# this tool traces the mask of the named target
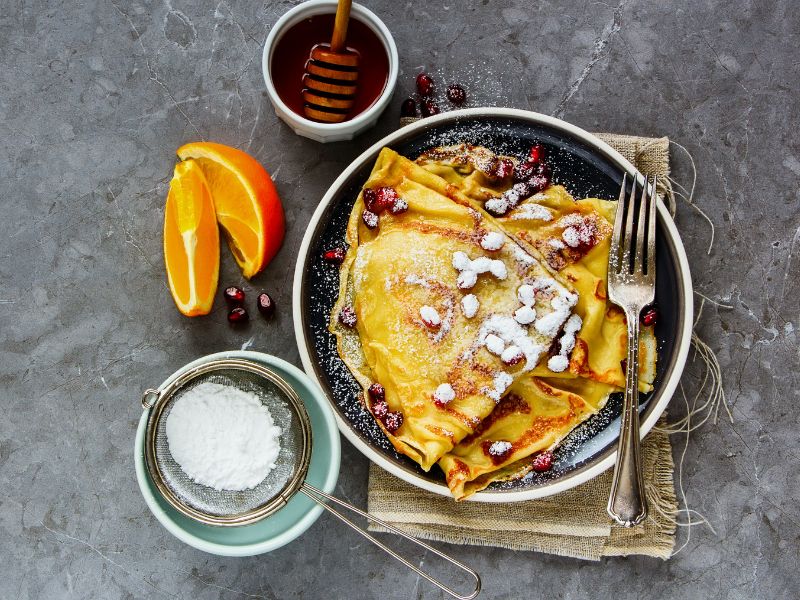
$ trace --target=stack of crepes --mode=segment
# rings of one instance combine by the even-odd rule
[[[331,315],[330,330],[337,336],[339,353],[365,391],[361,399],[369,411],[376,406],[367,389],[377,381],[383,386],[389,410],[402,415],[400,426],[376,419],[397,451],[414,459],[426,471],[438,463],[455,498],[461,500],[495,482],[523,477],[533,469],[536,457],[553,449],[578,424],[596,412],[624,385],[627,330],[622,312],[608,302],[606,292],[607,259],[616,203],[592,198],[575,201],[563,187],[554,185],[524,200],[502,217],[495,218],[484,209],[484,202],[499,198],[514,182],[489,174],[498,157],[485,149],[464,144],[432,150],[413,162],[386,148],[381,152],[364,189],[391,188],[409,207],[404,211],[383,211],[376,222],[365,223],[363,190],[354,204],[345,235],[349,248],[340,272],[340,295]],[[642,328],[640,390],[650,392],[655,375],[656,345],[651,326]],[[343,310],[356,318],[340,319]]]

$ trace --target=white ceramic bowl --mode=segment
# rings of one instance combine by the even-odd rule
[[[385,88],[375,103],[368,109],[350,120],[340,123],[321,123],[309,120],[292,111],[280,98],[272,80],[270,68],[275,47],[285,32],[298,23],[312,16],[323,14],[336,14],[337,0],[311,0],[295,7],[282,16],[273,27],[265,43],[262,59],[262,68],[268,95],[278,117],[288,124],[296,134],[322,142],[349,140],[375,125],[379,117],[388,105],[394,92],[398,74],[398,53],[393,39],[388,29],[373,12],[356,3],[352,4],[351,15],[366,25],[378,36],[388,54],[389,72]]]

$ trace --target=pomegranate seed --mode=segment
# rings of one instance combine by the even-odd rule
[[[650,326],[655,324],[658,322],[660,315],[659,311],[657,307],[653,306],[648,310],[641,316],[640,321],[643,326]]]
[[[433,80],[426,74],[423,73],[418,75],[416,82],[417,88],[421,96],[425,97],[430,96],[433,92],[433,86],[434,88]]]
[[[441,318],[436,310],[432,307],[425,305],[420,308],[420,317],[422,321],[427,327],[432,328],[436,328],[440,327],[442,322]]]
[[[505,216],[513,207],[511,203],[506,200],[508,199],[503,198],[504,202],[495,206],[485,206],[486,211],[494,216],[499,217]],[[461,289],[468,289],[472,287],[472,284],[466,287],[462,287],[459,280],[458,284]]]
[[[545,149],[543,145],[538,143],[534,143],[530,149],[528,162],[537,163],[543,161],[545,154]]]
[[[368,391],[367,389],[369,395],[373,401],[378,402],[385,400],[385,390],[384,386],[376,382],[369,386]]]
[[[377,198],[376,191],[371,188],[365,188],[362,195],[366,209],[370,211],[374,212],[375,204]]]
[[[264,317],[269,318],[274,314],[275,310],[275,305],[274,301],[270,295],[264,292],[257,297],[257,306],[259,311]]]
[[[401,117],[417,117],[416,102],[412,98],[408,98],[404,100],[401,106]]]
[[[552,465],[552,460],[553,456],[551,451],[543,451],[535,456],[532,462],[532,466],[534,470],[538,472],[542,472],[546,471],[550,469]]]
[[[509,159],[500,159],[494,166],[492,170],[492,175],[499,178],[505,178],[511,175],[513,171],[514,167],[514,163]]]
[[[407,211],[409,207],[408,202],[402,198],[398,197],[389,211],[393,215],[398,215],[403,213]]]
[[[403,415],[398,411],[391,411],[385,416],[384,421],[384,425],[390,433],[395,433],[403,423]]]
[[[388,404],[384,401],[380,401],[373,403],[371,409],[374,416],[383,422],[389,413],[389,409]]]
[[[534,173],[534,169],[535,163],[527,162],[519,162],[514,166],[513,173],[513,178],[515,182],[521,182],[526,180],[530,178]]]
[[[551,178],[551,171],[550,167],[547,163],[542,162],[538,163],[533,163],[532,175],[537,176],[545,177],[549,179]]]
[[[376,190],[376,199],[373,212],[378,213],[386,209],[392,208],[399,197],[396,191],[389,187],[381,187]]]
[[[353,308],[349,305],[345,305],[341,310],[338,316],[338,319],[341,324],[349,328],[355,327],[357,320],[357,316]]]
[[[466,99],[466,92],[460,85],[456,84],[451,84],[448,88],[447,92],[447,96],[450,101],[455,104],[459,104],[463,103]]]
[[[323,253],[323,259],[330,263],[337,264],[341,264],[344,260],[346,255],[346,251],[344,246],[338,246],[328,250]]]
[[[231,310],[227,316],[228,321],[233,324],[238,324],[246,322],[250,318],[244,308],[236,307]]]
[[[440,110],[438,106],[435,101],[430,98],[424,98],[421,106],[421,110],[424,117],[428,117],[434,115],[439,114]]]
[[[244,291],[234,286],[230,286],[224,290],[224,297],[227,302],[234,306],[239,306],[244,302],[245,296]]]
[[[543,190],[550,184],[550,177],[540,176],[534,176],[527,182],[529,185],[529,191],[527,197]]]
[[[508,366],[514,366],[520,363],[525,357],[521,350],[519,350],[515,353],[510,355],[506,355],[505,352],[502,354],[501,359],[504,364]]]
[[[498,464],[504,461],[511,453],[513,449],[513,445],[509,442],[504,440],[493,442],[484,442],[488,447],[487,451],[497,465]]]
[[[535,186],[530,180],[527,180],[513,185],[511,189],[504,192],[502,197],[507,199],[509,204],[510,208],[514,208],[522,201],[532,195],[536,191]]]
[[[378,215],[373,212],[369,210],[364,210],[362,214],[362,219],[365,225],[369,229],[373,229],[377,228],[379,223],[379,219]]]

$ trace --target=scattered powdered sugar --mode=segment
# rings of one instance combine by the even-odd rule
[[[543,335],[552,338],[556,336],[561,327],[570,315],[570,309],[578,302],[578,295],[571,293],[553,279],[548,277],[536,277],[532,283],[533,287],[539,290],[543,290],[553,295],[550,303],[552,308],[551,312],[543,316],[537,318],[535,325],[536,330]]]
[[[454,318],[454,306],[452,300],[449,298],[444,298],[443,302],[445,309],[445,315],[441,322],[441,326],[433,339],[434,343],[438,343],[448,334],[451,329]]]
[[[536,290],[532,285],[527,284],[523,284],[518,288],[517,292],[517,296],[519,301],[526,306],[531,307],[535,304],[536,296],[535,298]]]
[[[582,326],[582,321],[581,317],[574,313],[567,321],[564,326],[563,335],[560,341],[562,353],[567,354],[571,352],[574,347],[576,339],[576,335],[580,330]]]
[[[540,220],[548,222],[553,220],[552,212],[547,208],[541,205],[533,203],[527,203],[518,207],[509,217],[513,220]]]
[[[507,269],[504,262],[499,260],[492,260],[490,267],[490,271],[497,279],[501,280],[505,280],[507,277]]]
[[[502,260],[497,260],[484,256],[471,260],[466,253],[461,251],[453,252],[452,266],[460,273],[457,280],[457,284],[460,289],[471,289],[477,282],[477,275],[483,273],[490,272],[498,279],[505,280],[507,276],[507,269],[505,264]]]
[[[280,428],[275,426],[269,409],[263,405],[256,394],[218,383],[203,382],[183,394],[172,406],[165,427],[170,453],[181,468],[196,483],[220,490],[242,490],[255,488],[274,467],[280,451]]]
[[[583,216],[578,212],[573,212],[559,219],[559,221],[555,224],[559,227],[579,227],[584,224],[585,220]]]
[[[512,376],[508,373],[502,371],[494,375],[493,380],[494,385],[494,389],[502,396],[505,392],[512,384],[514,380]]]
[[[458,271],[462,271],[469,270],[472,262],[468,255],[462,251],[457,251],[453,253],[452,265],[454,269]]]
[[[488,251],[497,251],[501,249],[505,242],[505,238],[501,233],[495,232],[489,232],[483,236],[480,242],[481,247]]]
[[[523,306],[515,311],[514,315],[514,319],[522,325],[527,325],[534,322],[536,319],[536,313],[535,309],[529,306]]]
[[[461,289],[470,289],[476,285],[477,281],[477,273],[473,271],[469,270],[463,270],[459,275],[457,279],[457,286]]]
[[[480,389],[480,393],[492,399],[495,403],[499,403],[502,398],[501,393],[494,389],[489,387],[485,387]]]
[[[524,356],[521,350],[517,346],[513,345],[509,345],[501,354],[501,360],[506,364],[513,364],[521,360]]]
[[[433,286],[426,280],[414,274],[408,274],[404,280],[405,283],[412,285],[417,285],[427,289],[429,289]]]
[[[544,344],[534,341],[528,334],[527,330],[522,327],[512,317],[495,314],[484,321],[481,325],[478,336],[478,345],[484,345],[488,336],[493,334],[502,339],[505,345],[512,344],[516,345],[524,355],[527,362],[525,367],[526,371],[533,369],[546,348]]]
[[[474,294],[469,294],[463,298],[461,302],[461,306],[462,312],[466,318],[470,318],[474,317],[477,312],[479,308],[480,304],[477,298]]]
[[[441,323],[441,318],[436,309],[432,307],[427,305],[423,305],[420,309],[420,316],[423,321],[429,326],[439,326]]]
[[[552,371],[557,373],[562,372],[568,368],[569,364],[569,356],[575,345],[577,332],[582,328],[582,319],[574,313],[566,322],[563,329],[562,336],[559,341],[560,345],[560,350],[558,355],[551,357],[548,363],[548,368]]]
[[[491,444],[488,451],[490,455],[499,457],[504,455],[508,453],[512,448],[512,444],[507,441],[496,441]]]
[[[471,261],[469,268],[469,270],[475,271],[476,273],[481,274],[491,270],[494,260],[490,258],[485,256],[481,256]]]
[[[559,373],[564,371],[568,368],[569,364],[569,359],[566,357],[561,355],[557,355],[550,358],[548,362],[548,366],[549,370],[555,373]]]
[[[516,261],[522,263],[526,265],[530,265],[537,261],[532,257],[519,246],[517,245],[514,250],[514,257]]]
[[[561,239],[553,237],[553,238],[549,239],[548,241],[548,245],[558,250],[566,249],[566,245]]]
[[[580,245],[580,233],[575,227],[571,226],[565,229],[562,233],[562,237],[565,243],[570,247],[575,248]]]
[[[485,344],[486,347],[489,352],[495,355],[501,355],[505,348],[505,342],[499,337],[493,334],[491,334],[486,337]]]
[[[437,402],[442,404],[446,404],[455,399],[455,392],[451,385],[447,383],[444,383],[437,387],[433,395],[433,399]]]

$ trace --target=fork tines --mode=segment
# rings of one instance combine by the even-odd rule
[[[656,193],[657,176],[653,175],[651,184],[649,176],[645,175],[638,202],[636,197],[637,191],[638,177],[634,180],[629,197],[627,193],[627,173],[623,178],[617,209],[611,247],[618,250],[618,254],[614,257],[617,274],[625,272],[632,274],[640,271],[649,279],[655,277],[655,255]],[[623,220],[626,227],[623,233]]]

